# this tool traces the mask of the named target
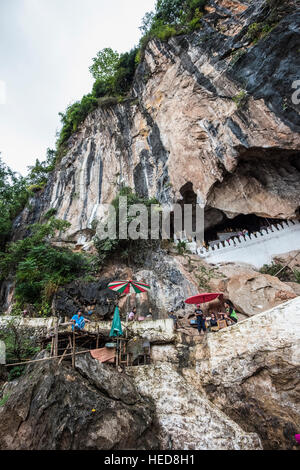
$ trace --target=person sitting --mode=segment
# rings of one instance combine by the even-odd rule
[[[90,320],[85,319],[81,310],[79,310],[77,314],[72,317],[71,322],[73,323],[72,327],[72,331],[81,331],[84,329],[85,325],[86,322],[90,323]]]
[[[196,317],[197,321],[197,328],[200,336],[202,334],[202,330],[204,335],[206,331],[206,327],[204,314],[201,308],[200,304],[198,304],[196,309],[195,312]]]
[[[227,319],[232,323],[236,323],[238,322],[238,318],[236,312],[233,307],[233,306],[230,305],[229,302],[225,302],[225,306],[227,315]]]
[[[133,307],[131,311],[128,315],[128,321],[134,321],[136,314],[136,307]]]
[[[212,312],[211,314],[210,321],[211,327],[216,327],[218,326],[217,321],[217,319],[215,313]]]

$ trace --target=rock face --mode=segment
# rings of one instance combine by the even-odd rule
[[[95,109],[69,141],[67,153],[57,166],[44,190],[38,193],[15,222],[16,239],[25,235],[28,224],[41,221],[46,210],[55,209],[57,218],[68,220],[72,225],[64,236],[55,240],[56,245],[90,250],[96,222],[105,216],[103,204],[110,203],[122,187],[129,186],[144,198],[156,197],[161,204],[170,207],[177,202],[199,202],[205,207],[205,227],[211,228],[240,214],[271,218],[294,219],[299,216],[300,169],[298,156],[300,140],[299,106],[292,101],[293,84],[299,77],[299,30],[300,14],[297,0],[288,0],[281,5],[275,0],[235,1],[221,0],[217,2],[210,0],[201,28],[192,34],[174,37],[165,42],[151,40],[136,73],[130,96],[123,103]],[[300,430],[299,401],[299,302],[297,286],[257,272],[248,266],[229,265],[213,268],[189,254],[179,257],[169,256],[166,251],[148,253],[135,267],[109,266],[102,278],[90,283],[76,282],[59,290],[54,298],[53,311],[70,317],[79,308],[95,304],[95,318],[103,320],[112,316],[117,297],[105,288],[110,279],[135,277],[149,283],[151,288],[149,298],[141,295],[136,300],[139,312],[147,314],[152,307],[153,318],[166,317],[168,310],[174,309],[184,317],[184,298],[211,289],[223,292],[247,320],[217,333],[210,333],[200,340],[181,331],[174,333],[171,320],[159,320],[159,331],[150,323],[131,327],[131,334],[155,341],[151,366],[133,367],[127,371],[130,376],[101,365],[88,356],[76,358],[76,371],[65,363],[43,362],[30,366],[18,381],[6,385],[3,392],[8,399],[0,409],[0,449],[170,449],[295,449],[294,434]],[[22,319],[19,324],[31,335],[44,335],[54,324],[54,320]],[[256,24],[266,25],[271,14],[274,28],[260,40],[254,41],[250,34]],[[0,302],[7,307],[15,286],[8,279],[1,287]],[[121,313],[128,311],[129,299],[120,299]],[[0,327],[5,329],[5,318],[0,317]],[[293,267],[300,265],[296,256]]]
[[[277,3],[258,0],[254,2],[211,2],[200,30],[190,35],[171,38],[168,42],[151,41],[136,74],[132,92],[136,99],[106,108],[99,108],[89,116],[76,134],[69,140],[69,150],[50,179],[45,191],[31,201],[32,211],[25,210],[15,225],[22,230],[22,224],[37,221],[47,209],[56,208],[58,218],[70,220],[72,226],[67,235],[75,244],[83,245],[92,238],[92,221],[103,216],[102,204],[110,202],[123,184],[129,186],[145,197],[156,196],[161,203],[171,204],[186,197],[187,192],[193,190],[197,200],[207,206],[208,223],[241,214],[256,214],[260,216],[286,219],[296,217],[299,204],[299,163],[297,157],[300,130],[299,107],[292,102],[293,82],[298,79],[299,59],[298,49],[300,12],[295,10],[296,1],[285,2],[283,9]],[[273,30],[255,44],[247,33],[251,25],[266,22],[271,11],[277,23]]]
[[[103,278],[95,282],[90,282],[76,281],[58,290],[53,299],[52,309],[55,314],[60,314],[71,317],[80,309],[84,308],[93,307],[93,319],[101,320],[107,318],[109,319],[114,312],[114,306],[117,301],[118,295],[107,288],[108,283],[113,279],[107,279]]]
[[[196,375],[192,375],[193,384],[196,376],[201,389],[206,391],[207,396],[229,416],[243,427],[247,431],[257,432],[261,439],[265,449],[296,449],[296,444],[294,436],[298,432],[300,424],[299,402],[300,382],[299,368],[300,364],[300,317],[299,313],[300,301],[299,297],[288,302],[217,333],[208,335],[207,342],[196,347],[194,359],[196,369]]]
[[[77,281],[60,289],[54,297],[53,304],[53,314],[60,314],[72,317],[78,309],[90,306],[94,306],[92,320],[105,320],[110,319],[114,312],[114,306],[119,303],[121,314],[125,316],[133,305],[137,306],[138,313],[147,315],[151,309],[153,319],[165,318],[170,310],[184,309],[184,300],[198,292],[196,280],[188,272],[182,262],[182,258],[168,255],[166,251],[159,249],[155,251],[146,253],[142,262],[131,269],[117,261],[103,270],[101,278],[92,282]],[[121,298],[116,294],[106,287],[109,282],[116,279],[133,279],[150,284],[150,293]]]
[[[250,267],[246,265],[227,264],[219,267],[219,271],[225,276],[222,280],[212,280],[210,284],[212,289],[223,292],[226,298],[230,299],[238,311],[244,315],[250,316],[261,313],[290,299],[297,297],[297,293],[293,287],[273,276],[261,274]]]
[[[143,396],[152,397],[155,401],[160,431],[159,438],[162,444],[162,449],[166,450],[170,448],[185,450],[246,450],[261,449],[261,444],[257,434],[245,433],[241,428],[207,400],[178,373],[175,365],[164,362],[153,366],[149,366],[130,368],[129,373],[133,375],[136,385]]]
[[[29,366],[26,373],[19,382],[6,387],[5,392],[9,397],[5,405],[0,408],[1,429],[0,434],[0,448],[14,450],[78,450],[123,449],[137,448],[141,449],[158,448],[158,443],[154,429],[154,408],[151,400],[143,400],[132,383],[125,375],[119,374],[108,366],[104,366],[87,355],[85,358],[77,356],[77,371],[66,365],[58,367],[54,362],[43,362],[39,365]]]

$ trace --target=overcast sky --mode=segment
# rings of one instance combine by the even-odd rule
[[[138,43],[141,34],[139,28],[142,18],[147,11],[153,10],[156,0],[0,0],[0,150],[3,160],[13,169],[25,175],[27,166],[33,164],[36,158],[44,159],[47,147],[55,148],[56,133],[60,128],[59,112],[64,111],[69,104],[79,99],[85,94],[91,91],[93,80],[88,70],[96,53],[105,47],[110,47],[119,52],[126,52]]]

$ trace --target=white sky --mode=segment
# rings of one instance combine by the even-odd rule
[[[14,170],[26,175],[27,166],[33,164],[36,158],[44,160],[47,147],[54,148],[56,139],[56,133],[60,128],[60,120],[58,113],[64,111],[68,105],[91,91],[93,79],[88,70],[96,53],[105,47],[109,47],[120,52],[125,52],[137,45],[141,34],[138,28],[145,13],[154,9],[155,0],[0,0],[0,149],[2,159]]]

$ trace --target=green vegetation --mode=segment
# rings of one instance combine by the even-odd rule
[[[247,38],[249,39],[251,43],[256,44],[257,42],[265,37],[273,30],[277,23],[273,24],[271,24],[262,22],[260,23],[254,23],[249,26],[247,34]]]
[[[149,240],[140,239],[136,240],[126,239],[125,240],[119,239],[119,226],[120,222],[119,217],[119,212],[120,196],[127,196],[128,211],[133,204],[143,204],[149,209],[153,205],[157,205],[158,201],[155,199],[150,199],[140,198],[137,194],[133,193],[132,188],[124,187],[120,192],[118,196],[113,200],[112,204],[115,208],[117,220],[116,235],[116,239],[113,240],[108,238],[101,240],[96,234],[94,241],[98,254],[100,265],[109,257],[116,255],[130,262],[130,260],[134,258],[137,253],[144,253],[146,248],[152,246],[155,241]],[[127,226],[139,216],[127,216]],[[151,215],[150,210],[148,210],[149,224],[150,228],[150,219]],[[104,230],[107,225],[108,221],[102,225]]]
[[[74,253],[68,249],[59,249],[52,246],[50,242],[51,238],[57,233],[63,233],[71,225],[67,222],[50,217],[44,224],[36,224],[29,227],[30,233],[27,237],[22,240],[8,244],[5,251],[0,252],[0,281],[10,276],[14,276],[16,283],[15,297],[21,309],[26,304],[33,305],[35,311],[40,315],[48,316],[51,312],[51,301],[53,296],[59,287],[93,270],[93,268],[89,258],[79,253]]]
[[[80,124],[85,120],[89,113],[96,109],[99,106],[106,107],[116,104],[122,100],[129,90],[132,82],[136,66],[136,60],[137,48],[131,51],[120,55],[116,52],[109,48],[106,48],[101,51],[99,51],[93,61],[90,71],[95,80],[92,91],[90,94],[84,96],[81,101],[78,101],[69,106],[64,113],[60,113],[62,128],[57,141],[57,161],[60,161],[62,157],[66,154],[67,148],[66,144],[71,135],[76,132]]]
[[[9,322],[5,330],[0,332],[0,339],[5,342],[6,350],[6,355],[7,365],[12,364],[20,362],[30,359],[36,355],[40,350],[35,341],[29,337],[24,330],[18,328],[18,321],[19,320],[15,319]],[[19,377],[23,372],[26,366],[16,366],[9,369],[9,380],[13,380]],[[3,406],[9,397],[5,396],[0,403],[0,406]]]
[[[91,60],[93,60],[93,64],[89,69],[95,80],[104,83],[109,83],[116,72],[120,58],[120,55],[115,51],[109,48],[105,48],[97,53],[96,57]]]
[[[12,171],[2,160],[0,154],[0,252],[5,250],[5,246],[11,236],[13,221],[19,214],[23,210],[26,205],[30,208],[28,204],[28,200],[34,193],[43,189],[48,181],[49,175],[54,169],[56,160],[56,151],[48,149],[45,161],[42,162],[37,158],[35,165],[28,167],[29,172],[27,176],[23,177]]]
[[[187,245],[185,241],[179,241],[176,246],[177,253],[180,255],[183,255],[185,252],[187,248]]]
[[[284,266],[278,263],[273,263],[270,265],[265,265],[260,269],[260,273],[278,277],[282,282],[295,282],[300,283],[300,271],[298,270],[292,269],[288,266]]]
[[[10,395],[11,394],[7,394],[5,395],[4,395],[2,399],[0,401],[0,407],[4,406],[8,400]]]
[[[46,158],[44,161],[40,162],[37,158],[34,166],[28,166],[29,173],[26,179],[27,184],[30,188],[30,185],[38,186],[43,187],[45,186],[48,180],[49,174],[54,170],[56,161],[56,151],[49,149],[47,149]]]
[[[89,114],[99,106],[104,107],[111,106],[123,101],[126,97],[132,84],[136,68],[143,56],[145,48],[150,39],[157,38],[164,41],[175,35],[190,33],[201,27],[201,20],[204,13],[207,0],[157,0],[155,11],[146,14],[142,21],[141,30],[143,34],[138,48],[134,48],[128,53],[120,54],[110,48],[105,48],[97,53],[96,57],[92,58],[92,64],[89,69],[95,81],[91,93],[83,97],[81,101],[77,101],[69,106],[64,113],[60,113],[62,128],[57,139],[57,162],[67,153],[67,141]]]
[[[293,4],[288,0],[267,0],[267,4],[266,15],[264,20],[258,23],[254,23],[250,25],[248,29],[247,36],[251,43],[256,44],[260,40],[266,37],[277,25],[282,18],[293,10]]]
[[[140,44],[141,50],[139,56],[141,59],[146,46],[149,41],[154,38],[158,38],[162,41],[166,41],[171,37],[177,35],[190,33],[201,27],[201,20],[204,14],[206,3],[207,5],[207,0],[158,0],[156,4],[155,12],[148,13],[144,16],[141,28],[140,28],[143,34]]]
[[[244,106],[247,100],[247,92],[244,90],[243,90],[240,92],[235,96],[232,99],[235,103],[238,109]]]
[[[244,49],[240,49],[235,51],[232,53],[232,58],[230,64],[232,66],[236,64],[239,60],[242,57],[246,54],[246,50]]]
[[[199,289],[201,289],[207,292],[211,292],[210,281],[215,278],[222,279],[220,278],[225,277],[220,273],[218,272],[217,268],[208,268],[202,265],[200,265],[195,275],[198,281]]]
[[[0,250],[3,249],[11,234],[12,226],[14,219],[24,207],[27,203],[29,194],[28,193],[26,179],[18,175],[5,165],[0,156]]]

